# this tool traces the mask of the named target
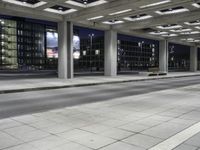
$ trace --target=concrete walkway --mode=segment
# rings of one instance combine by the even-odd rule
[[[0,120],[0,150],[200,150],[200,145],[199,141],[200,135],[200,92],[200,85],[194,85],[188,87],[166,90],[139,95],[112,99],[108,101],[99,102],[81,105],[43,112],[8,118]]]
[[[150,77],[145,75],[121,75],[114,77],[98,76],[82,77],[78,77],[73,79],[67,80],[55,78],[46,78],[48,79],[42,78],[28,79],[4,80],[0,80],[0,94],[5,93],[10,93],[28,91],[41,90],[54,89],[63,88],[74,87],[87,86],[105,84],[111,84],[125,82],[132,82],[148,80],[163,79],[172,78],[176,78],[194,76],[200,76],[200,72],[194,72],[196,73],[190,72],[176,72],[172,73],[167,74],[169,75],[163,76],[154,76]]]

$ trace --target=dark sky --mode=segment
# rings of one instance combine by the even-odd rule
[[[172,47],[174,47],[173,50],[174,48],[173,52],[174,50],[174,55],[176,55],[180,57],[189,59],[190,57],[190,47],[188,46],[178,44],[170,43],[169,44],[169,53]]]
[[[81,39],[82,38],[89,38],[89,34],[93,34],[97,37],[98,37],[102,36],[100,37],[104,36],[104,31],[92,29],[80,27],[78,26],[74,26],[74,33],[79,35]]]

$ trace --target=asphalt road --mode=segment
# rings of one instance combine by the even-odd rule
[[[176,78],[168,79],[156,80],[125,83],[111,84],[93,86],[83,87],[67,88],[51,90],[36,91],[6,94],[0,94],[0,119],[15,116],[32,113],[45,111],[47,110],[69,106],[78,105],[86,103],[90,103],[98,101],[102,101],[111,100],[111,99],[148,93],[161,90],[177,88],[178,87],[182,87],[190,85],[200,84],[200,76],[195,77]]]

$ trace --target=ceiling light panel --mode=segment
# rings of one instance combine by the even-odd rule
[[[190,26],[200,25],[200,20],[195,20],[197,21],[185,22],[183,23]]]
[[[180,40],[185,41],[190,41],[195,39],[192,38],[187,38],[185,39],[185,38]]]
[[[195,40],[191,41],[187,41],[189,42],[194,43],[200,42],[200,40]]]
[[[182,26],[180,25],[174,24],[169,25],[157,26],[157,28],[162,29],[167,29],[165,30],[169,29],[167,30],[173,29],[182,28]]]
[[[153,7],[159,5],[165,4],[171,2],[171,0],[165,0],[158,2],[145,5],[141,6],[140,7],[140,8],[144,8]]]
[[[68,0],[64,3],[70,4],[76,6],[83,7],[83,8],[96,6],[99,5],[106,3],[108,2],[105,0]]]
[[[198,3],[193,3],[192,5],[197,8],[200,8],[200,2]]]
[[[200,34],[200,31],[192,31],[190,32],[185,32],[179,34],[186,35],[199,34]]]
[[[192,43],[199,42],[200,42],[200,40],[199,39],[189,38],[184,39],[186,38],[180,40]]]
[[[63,14],[62,15],[71,13],[77,11],[76,9],[72,9],[67,7],[65,7],[58,5],[54,5],[56,6],[53,6],[49,8],[43,9],[46,11],[59,14]]]
[[[17,5],[31,8],[36,8],[40,6],[45,5],[47,2],[36,0],[3,0],[1,1],[5,2]]]
[[[92,21],[90,20],[95,20],[105,17],[103,16],[97,16],[95,17],[89,18],[86,20]]]
[[[158,10],[160,11],[156,11],[154,12],[160,15],[164,15],[173,14],[185,12],[189,11],[190,10],[181,6],[180,7],[176,7],[168,9]]]
[[[174,37],[179,35],[176,34],[168,34],[164,35],[161,36],[165,37]]]
[[[182,29],[174,29],[169,31],[174,32],[178,33],[183,32],[192,31],[192,29],[184,28]]]
[[[194,28],[199,29],[200,29],[200,26],[198,26]]]
[[[152,31],[154,32],[149,32],[149,34],[154,35],[161,35],[168,34],[168,32],[160,31]]]
[[[148,19],[153,17],[153,16],[145,14],[141,14],[139,15],[132,16],[128,17],[126,17],[123,19],[130,21],[138,21]]]
[[[113,16],[111,15],[116,15],[128,12],[132,11],[132,9],[125,9],[127,10],[123,10],[112,13],[108,14],[110,15]]]
[[[105,21],[101,23],[106,24],[107,24],[111,25],[124,23],[124,21],[118,20],[111,20],[109,21]]]

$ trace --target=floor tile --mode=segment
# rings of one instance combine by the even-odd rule
[[[4,150],[39,150],[29,144],[21,144],[23,145],[18,145]]]
[[[135,146],[121,142],[117,142],[117,143],[112,144],[105,147],[99,150],[146,150],[140,147]]]
[[[140,132],[149,128],[150,127],[145,125],[134,123],[130,123],[119,127],[118,128],[129,131],[134,132]]]
[[[179,146],[174,149],[175,150],[197,150],[199,148],[196,147],[184,144],[183,144]]]
[[[151,136],[165,139],[170,137],[179,132],[185,128],[185,125],[182,125],[174,123],[163,123],[163,124],[153,127],[142,132],[142,134],[149,135]]]
[[[146,149],[151,147],[161,142],[162,140],[160,139],[148,136],[147,135],[137,134],[138,135],[134,135],[130,137],[127,137],[129,138],[123,140],[124,142],[135,145],[141,147],[146,148]]]
[[[196,135],[191,138],[184,143],[191,145],[198,147],[200,147],[200,133]]]
[[[3,119],[1,120],[0,121],[0,130],[6,129],[14,127],[20,126],[23,124],[21,123],[11,119]]]
[[[129,136],[134,135],[132,134],[134,133],[123,130],[115,128],[113,128],[111,129],[100,133],[100,134],[107,137],[117,140],[121,140],[128,137]]]
[[[0,131],[0,150],[6,148],[18,145],[19,144],[23,143],[23,142],[7,134]]]
[[[57,148],[59,146],[64,145],[62,144],[67,144],[69,141],[63,139],[53,135],[48,137],[35,141],[29,143],[29,144],[35,147],[39,150],[47,150]]]
[[[52,149],[48,149],[51,150],[93,150],[89,148],[76,143],[74,143],[70,142],[70,143],[65,144]]]

